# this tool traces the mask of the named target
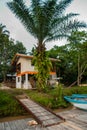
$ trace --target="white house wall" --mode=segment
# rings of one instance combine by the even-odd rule
[[[21,73],[27,71],[35,71],[34,67],[35,66],[31,65],[31,59],[26,58],[22,58],[22,56],[17,63],[17,64],[21,63]]]

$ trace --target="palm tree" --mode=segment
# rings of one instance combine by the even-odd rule
[[[11,2],[6,3],[11,10],[20,20],[29,33],[33,35],[37,40],[37,44],[35,53],[34,57],[36,62],[35,63],[36,67],[39,71],[38,72],[38,79],[39,87],[40,85],[43,89],[46,85],[46,80],[48,76],[48,74],[50,70],[50,63],[47,56],[46,52],[45,43],[49,41],[56,40],[57,40],[64,37],[68,37],[72,30],[79,28],[86,27],[86,25],[85,23],[74,20],[73,17],[77,16],[78,14],[73,13],[65,14],[64,13],[65,10],[69,5],[72,1],[73,0],[59,0],[61,1],[55,0],[30,0],[31,3],[30,6],[26,5],[23,0],[14,0]]]
[[[9,30],[8,32],[5,28],[7,27],[4,25],[0,24],[0,35],[3,34],[9,34]]]

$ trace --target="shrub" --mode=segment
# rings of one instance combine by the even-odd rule
[[[52,97],[52,102],[51,100],[52,104],[52,107],[50,108],[55,109],[62,107],[67,107],[67,103],[64,101],[63,96],[63,88],[62,84],[58,84],[60,85],[56,85],[54,90],[50,93]]]

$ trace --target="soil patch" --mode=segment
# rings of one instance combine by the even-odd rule
[[[6,117],[0,118],[0,122],[4,122],[16,120],[28,118],[33,118],[33,116],[31,115],[28,115],[24,116],[18,116],[10,117]]]
[[[54,112],[57,113],[65,111],[70,110],[74,107],[73,106],[69,106],[71,107],[65,108],[55,109]]]

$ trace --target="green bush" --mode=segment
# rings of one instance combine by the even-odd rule
[[[64,101],[63,94],[63,88],[62,84],[58,84],[60,85],[56,85],[54,90],[53,90],[49,93],[52,97],[51,104],[52,104],[51,108],[53,109],[57,109],[61,107],[67,107],[69,105]]]

